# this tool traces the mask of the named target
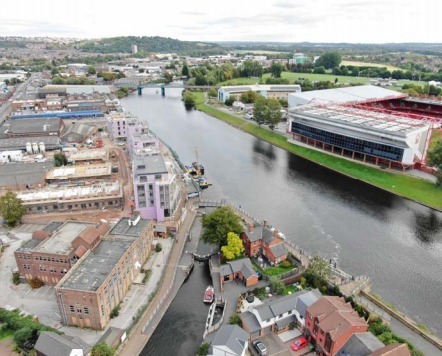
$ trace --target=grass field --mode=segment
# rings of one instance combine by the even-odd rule
[[[401,70],[401,68],[394,66],[393,66],[386,64],[375,63],[367,62],[351,61],[343,60],[341,63],[341,65],[350,66],[356,66],[358,67],[363,66],[367,66],[383,68],[385,67],[390,71],[397,70]]]
[[[226,113],[204,103],[204,93],[196,93],[198,102],[197,109],[226,122],[235,127],[241,127],[242,130],[274,145],[324,166],[359,180],[361,180],[391,192],[441,210],[442,208],[442,189],[437,187],[432,183],[428,181],[403,174],[395,173],[344,159],[318,151],[304,147],[295,145],[287,141],[286,137],[278,133],[270,131],[264,127],[260,127],[253,123]]]
[[[289,53],[289,51],[278,51],[260,50],[235,50],[235,53],[240,54],[244,54],[251,53],[259,55],[270,54],[287,53]]]

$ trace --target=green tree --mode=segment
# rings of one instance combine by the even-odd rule
[[[223,246],[227,245],[227,236],[230,231],[236,234],[240,234],[244,230],[240,222],[240,217],[236,215],[232,208],[225,206],[226,207],[221,207],[210,213],[205,215],[202,220],[202,226],[204,230],[201,237],[204,242],[214,244],[218,244],[219,246]]]
[[[196,75],[195,80],[195,85],[202,86],[207,85],[207,80],[205,76],[201,74],[197,74],[199,75]]]
[[[64,153],[59,152],[54,154],[55,167],[59,167],[62,166],[67,165],[68,161],[67,158]]]
[[[327,69],[331,69],[335,67],[339,67],[340,64],[342,59],[340,54],[336,52],[327,52],[321,56],[316,60],[315,65],[317,67],[323,66]]]
[[[164,76],[165,83],[168,84],[172,82],[173,80],[173,75],[169,72],[165,72],[163,76]]]
[[[442,183],[442,140],[438,140],[431,148],[432,149],[428,150],[427,157],[427,164],[437,169],[436,175],[437,181],[436,180],[436,185],[440,186]]]
[[[281,78],[281,75],[284,69],[286,69],[284,65],[278,62],[273,61],[270,70],[273,78]]]
[[[244,249],[242,241],[238,235],[230,231],[227,235],[227,245],[221,247],[221,251],[223,252],[224,256],[227,260],[231,260],[236,258],[242,256],[244,252]]]
[[[240,101],[244,103],[254,103],[260,95],[257,92],[249,90],[250,91],[243,92],[240,97]]]
[[[204,343],[198,348],[197,352],[197,356],[207,356],[209,351],[210,345],[209,343]]]
[[[266,122],[271,130],[273,130],[277,124],[281,121],[281,105],[277,99],[269,99],[267,102],[267,109],[268,107],[267,113]]]
[[[182,76],[186,76],[188,78],[190,77],[190,73],[189,68],[186,62],[184,62],[183,65],[182,70],[181,72]]]
[[[226,99],[224,103],[227,106],[232,106],[235,100],[235,98],[234,97],[230,97]]]
[[[6,194],[0,197],[0,214],[9,226],[14,226],[19,223],[21,219],[25,212],[25,209],[21,201],[14,192],[7,192]]]
[[[267,100],[263,97],[259,96],[255,102],[254,105],[254,119],[257,123],[259,126],[264,123],[265,123],[268,115],[268,108],[266,104]]]
[[[328,280],[331,276],[331,269],[329,264],[324,259],[319,256],[314,256],[314,257],[310,259],[308,268],[307,269],[305,273],[308,274],[313,275],[314,279],[324,280]]]
[[[237,325],[241,327],[242,327],[242,323],[240,315],[237,313],[233,314],[229,317],[229,319],[228,324],[233,325]]]
[[[33,329],[29,327],[24,327],[14,332],[14,337],[13,335],[14,340],[18,345],[22,345],[27,341],[32,339],[33,333]]]
[[[283,282],[277,276],[273,276],[270,278],[269,285],[271,290],[274,294],[278,294],[282,295],[284,292],[285,286]]]
[[[218,95],[217,90],[215,88],[211,88],[208,93],[209,97],[214,97],[215,99]]]
[[[184,93],[183,98],[184,104],[187,109],[190,109],[194,107],[196,103],[196,100],[194,94],[188,90],[187,89]]]
[[[107,345],[106,343],[102,342],[103,343],[97,344],[92,348],[91,352],[91,356],[114,356],[115,354],[115,350]]]
[[[91,75],[95,75],[97,73],[95,67],[93,66],[89,66],[88,69],[88,74]]]
[[[318,66],[320,67],[315,67],[313,71],[314,74],[325,74],[325,70],[324,66]]]

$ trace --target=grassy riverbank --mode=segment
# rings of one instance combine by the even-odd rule
[[[437,187],[431,182],[399,173],[395,173],[344,159],[304,147],[293,144],[287,141],[287,138],[279,133],[270,131],[266,128],[260,127],[249,121],[242,119],[219,110],[205,103],[204,93],[195,93],[197,100],[196,108],[229,124],[238,128],[274,145],[334,170],[352,177],[356,178],[383,189],[437,209],[442,210],[442,189]]]

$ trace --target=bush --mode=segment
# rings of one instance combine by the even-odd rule
[[[207,343],[203,343],[198,349],[197,354],[197,356],[207,356],[209,351],[210,346],[211,345]]]
[[[29,282],[28,282],[31,287],[31,288],[36,289],[40,288],[40,287],[44,286],[44,282],[37,278],[32,278],[34,279],[29,280]]]
[[[282,295],[284,292],[285,286],[283,282],[277,277],[276,276],[272,276],[270,279],[270,283],[269,285],[272,292],[276,294]]]
[[[229,323],[231,325],[237,325],[241,327],[242,327],[242,322],[239,314],[235,313],[230,316],[228,324]]]
[[[119,315],[120,305],[116,305],[118,306],[114,307],[110,314],[110,317],[111,319],[118,316]]]
[[[31,339],[33,335],[33,329],[29,327],[24,327],[14,332],[14,337],[13,335],[14,340],[18,345],[22,345],[27,341]]]
[[[236,100],[232,97],[230,97],[226,99],[224,103],[227,106],[232,106],[234,101]]]
[[[12,281],[14,285],[18,285],[20,282],[20,273],[18,272],[14,272],[12,275]]]
[[[284,260],[281,264],[281,266],[285,268],[289,268],[292,267],[292,263],[288,260]]]
[[[162,250],[162,245],[159,243],[157,243],[155,247],[155,251],[157,252],[161,252]]]
[[[147,282],[150,277],[152,273],[152,270],[149,269],[144,271],[145,275],[143,278],[142,282],[143,284]]]

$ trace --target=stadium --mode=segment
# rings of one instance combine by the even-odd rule
[[[418,98],[410,97],[406,94],[378,87],[369,85],[362,86],[297,93],[289,95],[289,113],[288,132],[292,134],[293,140],[342,156],[387,168],[404,169],[418,169],[430,171],[425,165],[426,155],[431,139],[440,135],[442,120],[442,101],[428,98]]]

